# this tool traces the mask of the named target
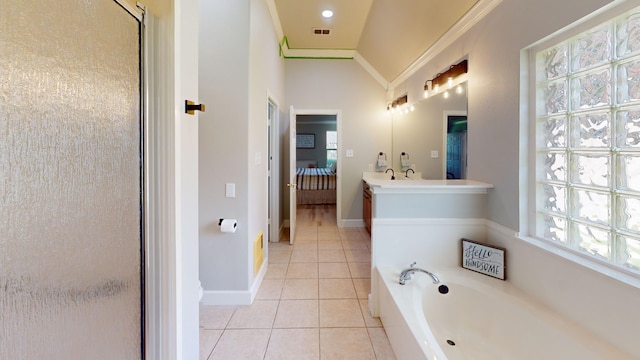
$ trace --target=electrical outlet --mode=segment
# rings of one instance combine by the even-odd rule
[[[354,156],[354,152],[353,149],[347,149],[346,152],[346,157],[350,158]]]

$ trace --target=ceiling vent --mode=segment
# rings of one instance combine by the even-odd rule
[[[331,35],[331,29],[327,28],[313,28],[313,34],[316,35]]]

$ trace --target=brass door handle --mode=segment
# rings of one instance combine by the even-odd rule
[[[292,188],[296,188],[297,185],[296,184],[288,183],[287,182],[287,187]]]

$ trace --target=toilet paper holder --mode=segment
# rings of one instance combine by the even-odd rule
[[[225,219],[221,218],[219,220],[218,226],[221,226],[223,222],[223,220]],[[234,228],[237,227],[237,223],[234,223]]]

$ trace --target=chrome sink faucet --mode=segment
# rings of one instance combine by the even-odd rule
[[[390,170],[392,173],[391,180],[395,180],[395,171],[391,168],[387,168],[389,169],[386,169],[385,173],[388,173]]]
[[[399,282],[400,285],[405,285],[407,280],[411,280],[411,274],[415,273],[416,272],[420,272],[424,273],[428,275],[432,278],[434,284],[438,284],[440,281],[438,277],[433,273],[429,271],[420,268],[414,267],[416,265],[416,261],[409,265],[411,266],[400,273]]]

